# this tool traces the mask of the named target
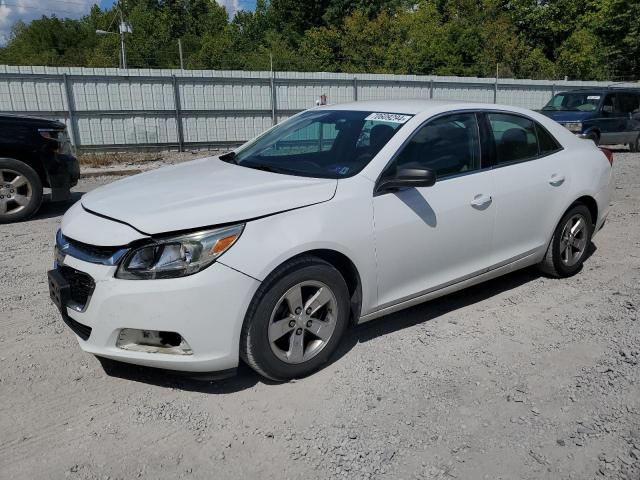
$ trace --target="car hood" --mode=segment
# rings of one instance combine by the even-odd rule
[[[560,123],[569,122],[578,122],[583,121],[593,116],[594,112],[570,111],[561,111],[541,110],[538,112]]]
[[[302,177],[261,171],[223,162],[215,156],[136,175],[99,188],[85,195],[81,201],[85,210],[128,224],[143,233],[151,235],[243,221],[330,200],[336,192],[337,180]]]

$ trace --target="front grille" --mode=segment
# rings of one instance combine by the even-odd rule
[[[68,266],[60,265],[58,269],[64,278],[69,282],[70,288],[70,300],[76,304],[80,309],[84,309],[95,287],[95,283],[92,277],[85,273]]]
[[[83,340],[88,340],[92,332],[92,328],[88,326],[82,324],[74,320],[64,313],[62,315],[63,320],[68,327],[77,335]]]
[[[93,259],[92,263],[101,263],[110,259],[123,248],[121,247],[103,247],[86,244],[69,238],[69,237],[62,236],[63,240],[74,248],[77,253],[84,254],[79,258],[89,261]]]

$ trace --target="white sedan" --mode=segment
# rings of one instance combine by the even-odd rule
[[[524,267],[537,265],[547,274],[567,278],[580,270],[589,250],[592,237],[605,223],[612,191],[612,156],[542,115],[523,109],[497,105],[415,100],[359,102],[315,108],[290,118],[232,152],[138,175],[91,191],[66,213],[56,240],[56,264],[49,274],[50,295],[84,351],[113,360],[178,371],[232,373],[241,359],[264,376],[280,381],[305,375],[321,367],[335,351],[349,323],[361,323]]]

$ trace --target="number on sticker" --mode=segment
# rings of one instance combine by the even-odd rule
[[[406,123],[411,117],[410,115],[406,115],[390,113],[373,113],[368,116],[364,119],[367,120],[378,121],[396,123]]]

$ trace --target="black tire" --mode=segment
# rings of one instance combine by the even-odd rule
[[[633,142],[629,144],[630,151],[633,152],[640,152],[640,133]]]
[[[556,228],[544,258],[537,266],[544,273],[550,276],[560,278],[568,277],[576,274],[581,270],[589,248],[593,231],[593,220],[589,210],[584,204],[576,204],[567,211],[558,224]],[[585,221],[586,246],[574,265],[566,265],[561,258],[561,243],[563,230],[568,221],[579,214]]]
[[[338,346],[348,324],[350,305],[348,289],[344,279],[338,270],[326,261],[312,256],[304,256],[295,259],[281,266],[266,279],[255,294],[246,315],[241,335],[240,354],[242,360],[258,373],[267,378],[277,381],[284,381],[309,375],[326,363]],[[272,349],[269,337],[269,329],[272,313],[277,309],[287,291],[300,283],[309,281],[321,282],[331,290],[336,301],[338,311],[335,317],[335,327],[332,334],[316,355],[301,363],[293,364],[281,360]]]
[[[5,206],[0,205],[0,224],[20,221],[28,218],[35,214],[40,207],[43,199],[43,190],[42,183],[38,175],[31,167],[24,163],[14,159],[6,158],[0,158],[0,199]],[[11,180],[15,178],[14,174],[18,174],[26,180],[26,184],[17,188],[11,188]],[[16,195],[25,196],[26,192],[29,192],[28,203],[24,205],[19,205],[12,200]],[[1,210],[5,210],[4,214]]]
[[[592,140],[596,146],[599,145],[600,141],[600,136],[595,132],[590,132],[587,136],[586,138]]]

